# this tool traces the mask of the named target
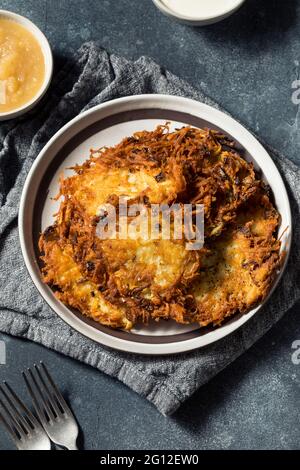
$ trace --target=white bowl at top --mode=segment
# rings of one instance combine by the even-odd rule
[[[194,26],[199,26],[206,25],[218,22],[224,19],[232,14],[241,7],[245,0],[153,0],[154,3],[162,13],[179,21]]]
[[[45,74],[43,84],[35,96],[29,101],[22,105],[22,106],[7,112],[0,112],[0,121],[11,119],[21,115],[33,108],[46,92],[50,84],[53,71],[53,58],[51,49],[48,40],[39,28],[27,18],[12,12],[0,9],[0,18],[10,20],[18,23],[31,32],[37,40],[41,48],[44,57],[45,69]]]

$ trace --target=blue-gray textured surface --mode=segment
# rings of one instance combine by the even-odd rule
[[[291,83],[297,76],[299,45],[296,2],[262,2],[248,1],[248,5],[231,19],[219,25],[202,30],[179,25],[161,16],[147,0],[142,1],[78,2],[2,2],[2,8],[14,9],[32,18],[45,30],[60,61],[85,39],[98,39],[108,49],[131,58],[144,54],[150,55],[172,71],[204,90],[268,141],[296,161],[300,139],[297,133],[297,107],[291,103]],[[119,384],[86,367],[36,346],[6,337],[8,354],[7,366],[1,366],[0,373],[17,383],[17,376],[12,369],[14,364],[19,369],[42,357],[57,370],[58,381],[68,390],[84,432],[86,448],[202,448],[238,448],[243,447],[296,448],[299,444],[299,367],[291,362],[291,342],[300,337],[296,309],[290,313],[262,340],[246,354],[199,392],[171,420],[163,418],[149,405]],[[8,448],[9,443],[1,433],[1,448]],[[92,429],[99,432],[87,432]]]

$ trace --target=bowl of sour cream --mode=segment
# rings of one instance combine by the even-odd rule
[[[195,26],[200,26],[215,23],[224,19],[238,10],[245,1],[246,0],[153,0],[154,3],[161,12],[181,22]]]

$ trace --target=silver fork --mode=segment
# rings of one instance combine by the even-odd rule
[[[65,447],[70,450],[77,450],[76,441],[78,434],[78,427],[73,414],[54,382],[44,364],[40,361],[40,366],[34,365],[34,372],[29,368],[22,373],[28,390],[32,398],[35,410],[45,430],[52,441],[57,444]]]
[[[7,383],[5,381],[0,388],[2,397],[5,400],[0,399],[0,404],[5,413],[0,411],[0,420],[15,443],[15,444],[19,450],[50,450],[51,446],[50,439],[40,424],[35,417],[19,398]]]

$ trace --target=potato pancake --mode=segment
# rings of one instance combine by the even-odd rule
[[[251,200],[252,206],[248,212],[243,212],[238,215],[238,221],[219,237],[212,242],[207,242],[207,252],[202,256],[201,261],[200,277],[193,286],[192,290],[197,306],[196,320],[203,326],[210,324],[218,325],[227,318],[238,312],[243,313],[255,306],[265,298],[282,264],[282,258],[279,253],[280,249],[280,242],[273,235],[274,231],[278,224],[278,214],[271,205],[266,195],[262,195],[261,199]]]
[[[44,270],[44,281],[49,284],[56,287],[55,293],[57,298],[66,304],[77,309],[93,319],[105,325],[115,328],[131,329],[133,325],[126,317],[124,309],[117,308],[105,299],[101,293],[97,285],[83,276],[78,264],[74,260],[72,256],[72,251],[67,244],[62,249],[58,242],[58,235],[53,228],[46,233],[40,241],[40,248],[44,253],[43,259],[46,263],[46,267]]]

